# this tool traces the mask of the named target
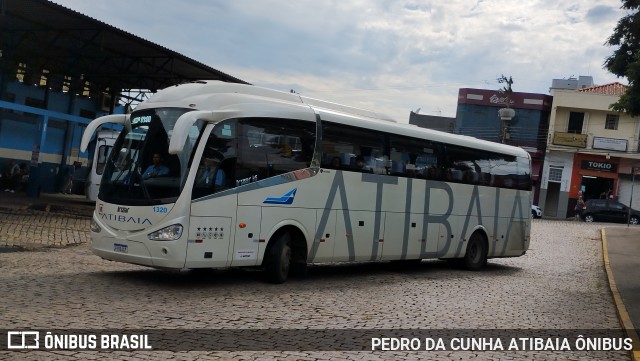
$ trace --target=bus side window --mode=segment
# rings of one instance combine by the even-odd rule
[[[242,126],[238,140],[239,151],[236,169],[239,180],[254,179],[255,176],[259,180],[309,167],[313,156],[315,141],[315,122],[294,119],[274,118],[245,118],[239,120]]]
[[[404,177],[428,179],[434,180],[439,178],[437,170],[438,160],[435,144],[431,141],[400,136],[392,135],[390,141],[391,174]]]
[[[505,188],[510,188],[514,189],[518,188],[518,183],[516,180],[518,176],[518,167],[516,157],[507,155],[498,154],[494,154],[491,161],[491,166],[492,182],[491,186]]]
[[[385,148],[386,141],[383,133],[376,131],[324,121],[323,124],[323,142],[322,146],[323,156],[321,166],[330,169],[338,169],[362,172],[368,172],[372,171],[376,172],[379,161],[388,159]],[[385,164],[379,168],[385,171],[378,174],[386,174],[385,167],[391,167]],[[359,159],[365,168],[357,167]]]

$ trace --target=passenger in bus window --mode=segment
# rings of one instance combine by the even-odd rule
[[[406,166],[405,176],[411,178],[417,178],[418,176],[418,174],[416,168],[414,164],[408,163]]]
[[[337,169],[341,169],[341,165],[342,163],[339,157],[335,156],[336,157],[333,157],[331,161],[330,168]]]
[[[162,164],[163,161],[161,155],[155,152],[152,159],[153,163],[147,168],[143,174],[143,179],[147,179],[156,177],[165,176],[169,175],[169,168]]]
[[[467,184],[477,184],[478,182],[478,174],[472,170],[468,169],[464,171],[463,176],[463,182]]]
[[[432,165],[428,167],[426,171],[426,179],[432,180],[436,180],[437,178],[436,170],[435,166]]]
[[[372,173],[372,169],[366,164],[364,159],[363,156],[359,155],[355,158],[354,170],[367,173]]]
[[[220,160],[217,158],[204,158],[204,166],[198,179],[199,186],[206,187],[210,187],[214,185],[217,187],[220,187],[225,185],[226,174],[222,168],[220,168]]]

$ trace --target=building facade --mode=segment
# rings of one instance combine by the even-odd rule
[[[83,182],[75,177],[86,175],[91,152],[79,152],[80,142],[85,126],[94,118],[106,114],[123,113],[160,89],[185,82],[201,80],[215,80],[241,83],[245,82],[173,51],[47,0],[1,2],[0,10],[0,170],[4,171],[15,160],[30,177],[21,177],[22,183],[28,179],[27,194],[34,195],[40,192],[55,192],[59,190],[72,166],[83,165],[82,171],[74,171],[74,179]],[[12,178],[10,187],[14,187]]]
[[[575,89],[551,89],[553,104],[550,119],[546,152],[542,176],[539,204],[542,208],[545,216],[557,218],[568,218],[574,214],[573,208],[580,193],[586,200],[596,198],[614,198],[627,205],[631,196],[632,183],[631,168],[640,166],[639,144],[640,120],[623,113],[613,112],[609,108],[626,90],[625,86],[619,83]],[[635,187],[634,191],[635,195],[632,207],[638,207],[640,201],[637,197],[640,187]]]
[[[0,105],[0,164],[5,168],[11,160],[31,168],[37,167],[38,188],[45,192],[57,192],[61,188],[65,172],[63,170],[65,166],[76,162],[86,167],[88,160],[88,152],[79,152],[79,144],[86,125],[95,117],[112,112],[124,113],[124,108],[120,106],[113,108],[104,107],[100,99],[79,95],[72,92],[52,89],[44,85],[28,83],[23,79],[0,79],[4,86],[1,92]],[[84,171],[76,175],[77,179],[83,181]]]
[[[540,176],[547,144],[546,140],[552,101],[552,97],[544,94],[514,92],[508,95],[497,90],[463,88],[459,89],[455,129],[455,133],[472,136],[491,141],[522,147],[532,156],[533,203],[537,204],[539,200]],[[508,120],[502,120],[498,115],[498,111],[505,108],[513,109],[514,115]]]

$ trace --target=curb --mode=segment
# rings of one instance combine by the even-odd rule
[[[617,288],[610,265],[607,247],[607,241],[604,227],[601,231],[601,235],[603,252],[604,264],[612,295],[615,303],[619,321],[627,336],[632,339],[632,344],[636,346],[640,345],[640,340],[623,302],[620,294]],[[631,350],[631,360],[636,361],[640,361],[640,351]]]

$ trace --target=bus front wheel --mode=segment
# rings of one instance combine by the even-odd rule
[[[480,269],[487,264],[487,248],[486,243],[482,235],[478,233],[474,233],[469,239],[465,256],[464,255],[463,261],[464,267],[469,270],[475,271]]]
[[[270,282],[278,284],[286,281],[288,277],[291,263],[291,239],[288,233],[284,233],[278,238],[268,252],[265,264],[265,271],[267,279]]]

